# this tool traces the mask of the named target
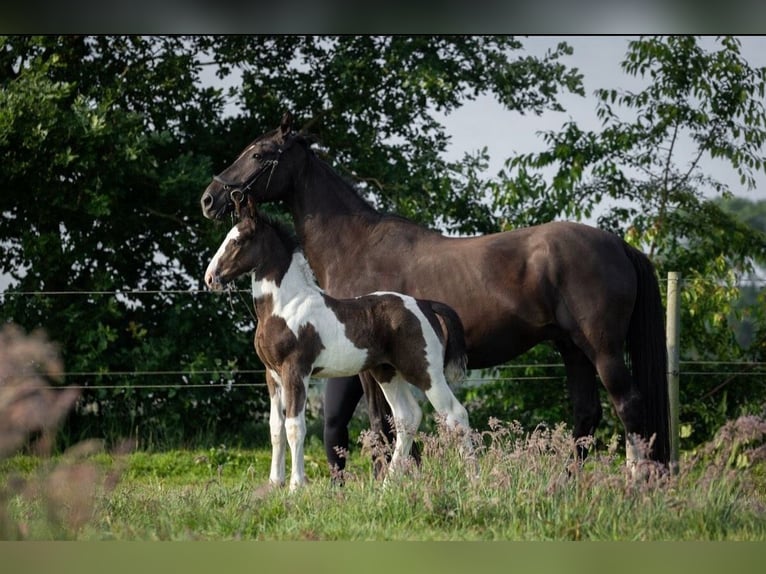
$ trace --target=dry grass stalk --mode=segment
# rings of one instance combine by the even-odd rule
[[[58,347],[40,330],[27,335],[17,326],[8,324],[0,332],[0,460],[28,445],[37,456],[50,456],[53,450],[56,430],[79,397],[79,390],[51,387],[49,381],[62,382],[63,366]],[[110,492],[116,486],[123,467],[118,463],[108,472],[103,472],[89,457],[103,450],[102,441],[91,440],[82,442],[70,448],[56,464],[43,465],[43,470],[35,477],[27,479],[12,476],[0,488],[0,539],[16,539],[29,537],[30,529],[28,523],[14,521],[8,511],[8,503],[17,495],[32,503],[40,502],[45,510],[48,525],[56,537],[67,537],[78,531],[91,519],[99,495]],[[122,455],[132,449],[131,444],[123,443],[112,454]]]

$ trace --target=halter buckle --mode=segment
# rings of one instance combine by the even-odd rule
[[[244,198],[244,193],[241,188],[235,188],[230,191],[230,197],[232,201],[236,204],[240,204]]]

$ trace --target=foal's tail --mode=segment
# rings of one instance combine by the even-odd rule
[[[464,327],[457,313],[449,305],[434,301],[430,301],[431,308],[441,321],[444,328],[445,345],[444,368],[445,377],[450,385],[459,382],[465,378],[467,366],[467,359]]]
[[[634,266],[637,276],[637,296],[628,331],[627,343],[633,377],[641,395],[643,407],[642,420],[642,436],[646,441],[655,436],[650,458],[668,464],[670,456],[670,430],[669,397],[667,381],[667,357],[664,315],[659,286],[654,267],[646,255],[628,244],[624,244],[626,254]]]

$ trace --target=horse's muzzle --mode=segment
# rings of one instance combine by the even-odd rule
[[[229,212],[233,210],[233,205],[224,197],[223,201],[216,201],[216,198],[210,191],[206,190],[203,194],[200,201],[203,216],[213,220],[220,219]]]

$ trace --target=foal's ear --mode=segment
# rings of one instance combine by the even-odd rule
[[[290,133],[292,129],[293,119],[292,114],[288,111],[286,111],[283,116],[281,120],[280,127],[280,131],[283,138]]]
[[[257,217],[257,213],[255,203],[250,195],[247,195],[247,205],[246,216],[253,220]]]

